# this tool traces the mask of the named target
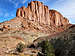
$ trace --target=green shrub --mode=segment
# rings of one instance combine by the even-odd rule
[[[24,44],[20,42],[20,44],[19,42],[16,48],[17,51],[19,52],[23,52],[25,47],[25,45]]]
[[[43,41],[40,45],[42,49],[43,56],[55,56],[54,51],[54,49],[52,45],[49,41]],[[40,56],[40,55],[39,54],[39,56]]]

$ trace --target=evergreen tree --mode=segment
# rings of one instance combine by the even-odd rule
[[[52,45],[49,41],[44,41],[39,45],[41,45],[42,51],[42,52],[44,55],[42,56],[55,56],[54,51],[54,49]]]

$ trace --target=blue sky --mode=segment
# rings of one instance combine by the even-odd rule
[[[49,9],[54,9],[60,12],[61,14],[69,19],[71,23],[75,24],[75,0],[38,0],[36,1],[41,1],[42,2],[46,5],[49,6]],[[29,0],[0,0],[0,22],[6,21],[11,19],[15,17],[16,17],[16,12],[17,8],[21,8],[19,7],[23,6],[27,7],[27,3],[31,1]]]

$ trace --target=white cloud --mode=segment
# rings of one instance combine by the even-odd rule
[[[29,0],[17,0],[19,1],[15,0],[10,0],[8,1],[15,5],[15,9],[16,8],[20,5],[18,4],[24,4]]]
[[[19,3],[15,1],[17,0],[10,0],[8,1],[12,3],[16,6],[14,7],[17,8],[19,4]]]

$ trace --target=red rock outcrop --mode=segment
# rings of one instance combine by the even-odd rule
[[[41,32],[49,34],[63,31],[67,28],[67,25],[69,25],[69,20],[61,15],[60,13],[55,10],[49,10],[48,6],[44,5],[43,4],[42,2],[38,1],[33,1],[29,3],[27,8],[24,7],[24,6],[20,8],[17,9],[16,16],[15,18],[10,20],[11,21],[5,21],[7,22],[0,23],[0,32],[5,32],[9,31],[7,32],[11,31],[9,32],[18,31],[25,31],[23,30],[27,31],[25,30],[30,31],[37,32]]]
[[[17,17],[21,17],[25,18],[29,20],[32,20],[36,22],[37,21],[41,24],[42,23],[48,25],[62,26],[65,25],[69,24],[69,20],[64,17],[58,12],[55,10],[49,10],[48,6],[43,5],[43,3],[39,1],[33,1],[29,3],[27,8],[24,7],[24,6],[18,9],[16,15]]]
[[[51,10],[49,11],[50,13],[51,24],[53,25],[60,26],[68,25],[69,24],[69,20],[61,15],[60,13],[55,10]]]

